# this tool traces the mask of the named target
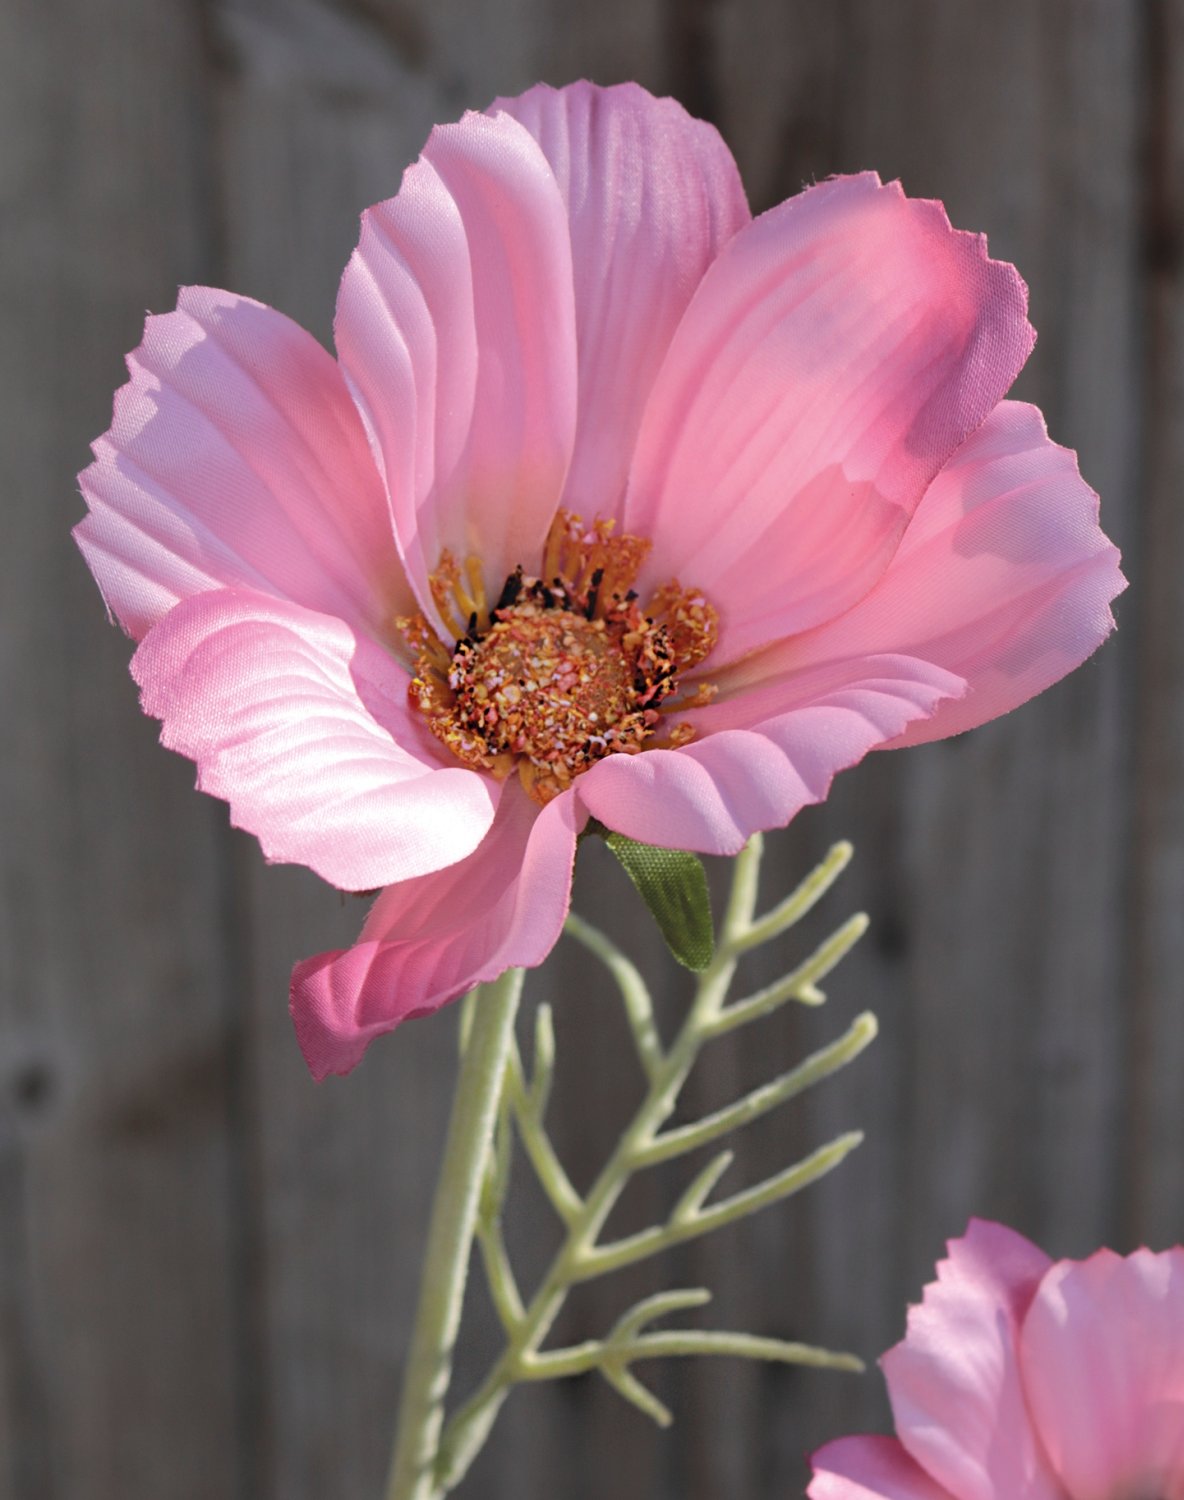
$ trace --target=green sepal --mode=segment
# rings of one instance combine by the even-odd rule
[[[651,912],[674,958],[683,966],[698,973],[707,968],[714,954],[714,932],[706,874],[700,857],[690,852],[668,849],[637,842],[615,832],[605,832],[605,841],[627,873]]]

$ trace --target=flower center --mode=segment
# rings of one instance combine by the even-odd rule
[[[709,655],[717,637],[717,615],[701,594],[673,582],[658,590],[643,611],[631,586],[650,545],[633,536],[613,537],[611,522],[599,521],[590,529],[568,512],[559,512],[548,536],[540,578],[526,575],[520,566],[507,580],[495,606],[487,610],[479,559],[468,559],[463,572],[448,552],[431,580],[434,601],[457,637],[450,653],[422,616],[397,622],[417,653],[416,674],[409,691],[432,731],[462,763],[503,777],[516,769],[531,796],[545,804],[604,755],[686,743],[695,734],[692,725],[664,722],[682,688],[680,677]],[[705,683],[675,705],[680,711],[709,702],[715,691]]]
[[[450,675],[458,719],[483,736],[490,748],[525,755],[540,764],[577,757],[587,744],[617,733],[617,726],[634,715],[636,705],[628,655],[622,648],[620,627],[610,632],[603,620],[589,620],[566,610],[550,610],[530,602],[500,612],[489,632],[475,644],[459,641]]]

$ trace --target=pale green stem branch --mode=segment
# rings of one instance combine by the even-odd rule
[[[631,1339],[648,1324],[659,1318],[677,1312],[704,1306],[711,1301],[711,1293],[707,1288],[673,1288],[651,1295],[634,1305],[615,1325],[608,1341],[615,1343]]]
[[[772,1177],[716,1203],[706,1203],[732,1158],[725,1150],[699,1171],[665,1223],[603,1246],[597,1243],[613,1208],[635,1170],[700,1147],[765,1113],[854,1057],[875,1033],[874,1017],[860,1017],[843,1038],[724,1110],[662,1135],[704,1042],[793,998],[812,1004],[823,998],[815,986],[862,933],[865,921],[855,917],[786,979],[725,1010],[725,1001],[741,954],[787,929],[818,901],[850,859],[850,846],[837,844],[824,862],[787,900],[754,922],[762,841],[758,835],[737,858],[715,955],[700,977],[682,1026],[668,1049],[660,1044],[648,991],[638,971],[607,937],[572,915],[566,929],[608,967],[619,988],[649,1088],[640,1107],[584,1199],[577,1194],[551,1146],[542,1118],[553,1067],[554,1044],[549,1013],[540,1018],[530,1082],[513,1038],[504,1046],[504,1110],[511,1114],[535,1171],[568,1232],[533,1297],[523,1306],[501,1241],[499,1188],[504,1184],[495,1155],[485,1213],[476,1224],[495,1302],[506,1329],[506,1347],[485,1378],[440,1431],[438,1409],[433,1415],[432,1441],[418,1450],[429,1457],[437,1438],[433,1469],[420,1488],[392,1491],[387,1500],[436,1500],[458,1483],[479,1451],[511,1386],[519,1380],[537,1380],[597,1368],[622,1395],[663,1425],[671,1414],[628,1370],[631,1361],[663,1355],[725,1354],[796,1361],[837,1369],[861,1369],[854,1357],[744,1334],[697,1331],[642,1332],[645,1323],[667,1312],[701,1304],[708,1295],[701,1289],[671,1291],[642,1301],[622,1318],[608,1339],[541,1354],[540,1350],[572,1286],[702,1235],[792,1194],[832,1169],[862,1138],[857,1132],[843,1136]]]
[[[534,1119],[541,1121],[545,1114],[553,1083],[556,1045],[552,1010],[549,1004],[541,1003],[536,1010],[532,1064],[528,1103]]]
[[[721,946],[727,946],[734,955],[751,945],[745,940],[751,931],[758,893],[760,868],[764,849],[763,834],[755,833],[736,858],[729,896],[721,931]]]
[[[670,1216],[670,1223],[679,1223],[693,1219],[699,1212],[707,1198],[722,1178],[734,1159],[734,1151],[726,1149],[710,1160],[690,1183],[678,1200]]]
[[[878,1024],[873,1014],[866,1012],[857,1017],[843,1037],[820,1049],[780,1077],[755,1089],[738,1101],[688,1125],[660,1134],[634,1160],[638,1167],[650,1166],[689,1152],[755,1120],[835,1072],[859,1054],[877,1036]]]
[[[479,1222],[476,1233],[484,1264],[490,1293],[500,1320],[508,1336],[513,1337],[516,1333],[524,1315],[524,1307],[505,1245],[500,1218],[487,1222]]]
[[[692,1215],[644,1230],[612,1243],[586,1250],[572,1266],[572,1279],[578,1281],[592,1279],[642,1260],[673,1246],[701,1236],[795,1193],[835,1168],[863,1139],[862,1132],[848,1132],[796,1163],[753,1187],[737,1193]]]
[[[386,1500],[436,1500],[442,1492],[434,1474],[455,1343],[491,1136],[497,1115],[507,1056],[523,982],[522,970],[511,970],[481,991],[471,1010],[425,1252],[418,1309],[406,1368]]]
[[[511,1340],[480,1386],[448,1422],[440,1447],[436,1478],[444,1491],[454,1486],[466,1471],[487,1436],[524,1356],[533,1354],[548,1333],[572,1283],[582,1278],[581,1269],[631,1173],[632,1163],[673,1112],[679,1094],[704,1039],[706,1023],[720,1011],[736,967],[741,937],[749,929],[756,900],[762,842],[757,836],[736,858],[731,893],[715,958],[700,977],[694,1002],[673,1045],[657,1065],[644,1101],[570,1223],[567,1238],[526,1309],[517,1338]]]
[[[808,1345],[734,1332],[710,1330],[662,1330],[620,1342],[593,1340],[574,1346],[531,1356],[519,1365],[519,1380],[542,1380],[586,1373],[609,1362],[628,1364],[647,1359],[701,1355],[734,1356],[858,1372],[864,1369],[863,1362],[854,1355],[833,1352]]]
[[[746,999],[737,1001],[722,1010],[710,1027],[711,1036],[718,1036],[766,1015],[791,999],[810,1005],[820,1004],[826,998],[816,985],[831,972],[867,931],[869,920],[863,912],[851,917],[812,954],[789,974]]]
[[[842,873],[853,856],[853,847],[849,842],[843,841],[832,846],[822,863],[807,876],[792,893],[768,913],[750,925],[741,938],[738,946],[743,949],[761,946],[798,922],[826,893]]]
[[[641,1063],[648,1079],[652,1081],[662,1061],[662,1050],[654,1019],[651,997],[642,976],[635,966],[608,937],[573,913],[569,913],[564,929],[601,961],[617,983]]]
[[[506,1083],[507,1091],[522,1142],[540,1183],[557,1214],[566,1226],[574,1223],[580,1214],[582,1203],[554,1149],[530,1097],[516,1043],[511,1041],[508,1059]]]

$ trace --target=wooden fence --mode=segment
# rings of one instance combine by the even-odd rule
[[[871,760],[841,778],[829,803],[771,839],[767,891],[778,895],[839,834],[856,841],[857,862],[811,931],[864,907],[873,932],[832,980],[829,1006],[720,1043],[695,1090],[702,1106],[791,1062],[871,1005],[883,1024],[871,1054],[742,1143],[738,1181],[855,1125],[869,1140],[827,1183],[676,1260],[678,1281],[718,1289],[705,1320],[877,1353],[893,1341],[944,1243],[973,1213],[1007,1220],[1059,1255],[1184,1239],[1184,3],[1172,0],[503,0],[0,0],[0,475],[3,481],[3,895],[0,961],[0,1500],[370,1500],[378,1495],[451,1076],[454,1016],[406,1027],[347,1080],[312,1086],[291,1037],[284,999],[292,960],[351,938],[363,910],[297,869],[269,869],[137,711],[127,655],[68,536],[87,439],[102,431],[145,309],[167,310],[179,282],[221,284],[272,302],[327,340],[336,282],[365,204],[391,194],[432,124],[541,79],[636,79],[718,122],[759,208],[818,176],[871,165],[934,197],[1027,275],[1040,342],[1019,389],[1079,453],[1132,578],[1117,636],[1087,668],[1018,714],[961,740]],[[838,1432],[888,1426],[880,1379],[701,1363],[648,1370],[680,1425],[663,1435],[591,1377],[516,1394],[464,1493],[496,1500],[699,1500],[800,1494],[804,1450]],[[555,996],[560,1053],[581,1073],[555,1100],[555,1134],[577,1180],[586,1180],[638,1082],[612,996],[566,946],[530,993]],[[645,963],[659,962],[655,940],[604,860],[591,859],[577,886],[580,909],[612,916]],[[572,1307],[567,1334],[598,1334],[650,1278],[600,1285]],[[522,1194],[515,1246],[532,1263],[551,1234],[543,1209]],[[477,1317],[458,1380],[472,1381],[493,1332]],[[684,992],[663,968],[667,1015]],[[665,1176],[635,1212],[664,1201]]]

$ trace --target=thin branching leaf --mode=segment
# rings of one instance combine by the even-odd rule
[[[638,1165],[648,1166],[692,1151],[752,1122],[842,1068],[868,1046],[878,1033],[878,1024],[873,1013],[865,1012],[858,1016],[843,1036],[812,1054],[801,1063],[777,1079],[756,1088],[734,1103],[696,1121],[658,1135],[647,1149],[637,1155]]]
[[[606,1364],[601,1366],[601,1371],[607,1381],[627,1400],[655,1422],[661,1428],[668,1428],[673,1421],[673,1413],[629,1371],[628,1367]]]
[[[652,1000],[644,980],[636,967],[607,936],[572,912],[568,915],[564,929],[603,963],[617,984],[642,1066],[649,1081],[653,1082],[663,1061],[663,1052],[654,1017]]]
[[[506,1349],[473,1393],[447,1421],[433,1473],[442,1494],[463,1477],[513,1383],[561,1378],[598,1370],[622,1396],[663,1427],[672,1414],[634,1375],[630,1365],[644,1359],[698,1355],[727,1355],[850,1370],[862,1368],[855,1356],[739,1332],[648,1328],[655,1319],[705,1303],[706,1289],[680,1289],[645,1298],[622,1316],[607,1338],[542,1352],[541,1348],[567,1295],[577,1284],[624,1267],[739,1220],[802,1189],[835,1167],[863,1138],[855,1131],[841,1136],[796,1163],[717,1202],[712,1197],[733,1157],[721,1150],[698,1171],[665,1221],[608,1244],[599,1241],[609,1215],[635,1172],[711,1143],[792,1098],[854,1058],[876,1034],[875,1017],[860,1015],[844,1036],[730,1105],[691,1123],[667,1128],[697,1057],[713,1038],[770,1012],[788,1000],[817,1005],[824,998],[818,984],[861,936],[867,919],[854,916],[785,978],[728,1006],[727,996],[741,954],[782,935],[820,899],[850,859],[850,846],[839,844],[790,896],[762,917],[755,917],[763,841],[757,835],[737,857],[717,946],[713,937],[704,873],[698,860],[609,835],[608,842],[650,905],[677,957],[701,975],[678,1031],[665,1046],[658,1037],[649,992],[636,968],[607,936],[572,916],[567,930],[607,967],[621,993],[647,1084],[646,1095],[611,1156],[582,1196],[572,1185],[542,1123],[555,1060],[550,1012],[539,1011],[529,1084],[516,1044],[511,1047],[506,1068],[505,1104],[541,1184],[565,1227],[562,1243],[531,1299],[522,1302],[501,1240],[500,1209],[508,1169],[503,1158],[506,1117],[490,1167],[478,1232],[496,1306],[507,1332]]]
[[[864,1139],[861,1131],[846,1133],[797,1162],[759,1183],[677,1222],[672,1218],[663,1225],[656,1225],[587,1252],[574,1266],[574,1279],[589,1280],[648,1258],[672,1246],[703,1235],[740,1219],[794,1194],[832,1170]]]
[[[507,1067],[506,1096],[518,1127],[519,1136],[539,1182],[563,1224],[570,1225],[576,1221],[583,1206],[555,1150],[543,1123],[533,1106],[524,1078],[522,1062],[515,1042],[511,1046]]]
[[[870,924],[865,913],[856,913],[822,943],[806,960],[787,975],[753,995],[723,1008],[712,1023],[711,1034],[717,1036],[769,1014],[791,999],[814,1007],[825,1002],[826,996],[818,987],[818,982],[829,974],[865,934]]]
[[[695,1218],[704,1204],[734,1159],[734,1151],[724,1150],[708,1162],[692,1181],[679,1199],[671,1213],[669,1221],[673,1224],[681,1224]]]
[[[649,1324],[660,1318],[681,1311],[702,1307],[710,1302],[712,1294],[707,1288],[673,1289],[650,1296],[638,1302],[620,1318],[610,1334],[609,1344],[622,1343],[630,1340]]]
[[[751,924],[740,940],[740,947],[749,948],[763,945],[801,920],[829,890],[848,865],[853,855],[853,847],[849,842],[843,841],[832,846],[824,860],[808,875],[791,894],[769,912]]]
[[[553,1081],[556,1052],[556,1045],[552,1011],[550,1005],[542,1002],[536,1011],[533,1056],[533,1068],[529,1094],[529,1105],[536,1118],[541,1121],[546,1109]]]
[[[492,1301],[507,1335],[513,1338],[518,1334],[524,1315],[524,1308],[503,1237],[500,1220],[479,1222],[477,1235]]]

